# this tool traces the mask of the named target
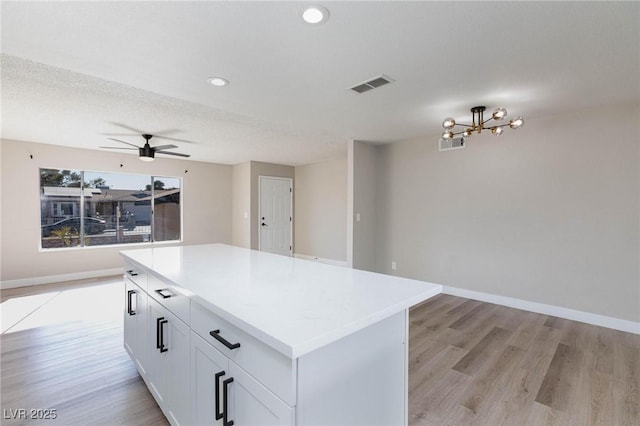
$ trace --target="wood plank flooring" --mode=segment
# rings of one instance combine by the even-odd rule
[[[640,336],[604,328],[447,295],[440,295],[412,309],[410,313],[409,425],[640,425]]]
[[[123,348],[123,279],[119,276],[105,280],[94,280],[5,290],[1,291],[3,333],[0,339],[0,352],[2,425],[25,425],[48,424],[73,425],[169,425]],[[52,414],[51,409],[55,409],[55,419],[31,419],[32,415]],[[32,408],[46,411],[32,413]]]
[[[640,336],[453,296],[440,295],[410,310],[409,425],[640,425]],[[121,277],[108,278],[0,291],[3,333],[0,339],[2,425],[43,424],[80,425],[164,425],[168,424],[122,347],[122,314],[124,301]],[[56,420],[10,418],[20,408],[29,409],[56,409]]]

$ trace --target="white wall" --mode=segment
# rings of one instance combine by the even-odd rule
[[[118,250],[149,245],[137,245],[114,247],[98,247],[40,251],[40,207],[39,168],[56,168],[175,176],[183,178],[183,244],[217,243],[232,243],[231,210],[232,167],[228,166],[189,161],[157,158],[154,162],[146,163],[139,160],[137,156],[32,143],[2,140],[0,144],[1,160],[1,220],[0,224],[1,242],[1,265],[0,278],[3,282],[31,278],[55,276],[120,268],[122,263]]]
[[[251,203],[251,187],[250,162],[245,162],[233,166],[232,201],[232,227],[233,225],[232,237],[233,245],[246,248],[250,248],[251,244],[251,223],[250,219]]]
[[[372,271],[376,271],[376,230],[378,226],[376,209],[377,189],[377,157],[378,147],[361,141],[353,141],[353,214],[351,218],[353,227],[352,256],[352,264],[353,268]]]
[[[339,159],[295,167],[295,201],[294,205],[295,245],[295,253],[303,255],[346,262],[346,253],[347,225],[346,221],[347,209],[347,157]]]
[[[567,115],[528,120],[519,131],[508,130],[499,138],[488,135],[474,136],[464,149],[438,153],[437,135],[378,147],[378,172],[376,254],[378,271],[391,274],[390,262],[396,260],[398,268],[394,274],[461,288],[575,309],[632,321],[640,321],[640,141],[640,108],[636,104],[579,111]]]

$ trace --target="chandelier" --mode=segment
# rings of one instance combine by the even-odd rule
[[[486,106],[476,106],[471,109],[472,115],[472,124],[464,124],[458,123],[451,117],[445,119],[442,125],[445,130],[441,137],[444,139],[451,139],[457,135],[461,135],[466,138],[470,137],[474,132],[479,134],[484,130],[489,130],[493,134],[498,136],[502,134],[506,125],[513,129],[518,129],[524,125],[524,121],[522,117],[518,116],[508,121],[508,123],[496,124],[506,118],[507,112],[505,108],[499,107],[493,111],[491,117],[485,120],[483,116]],[[459,126],[465,129],[458,132],[453,131],[455,126]]]

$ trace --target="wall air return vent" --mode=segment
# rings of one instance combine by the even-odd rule
[[[466,140],[462,137],[457,138],[445,139],[441,138],[439,141],[439,151],[446,151],[456,149],[465,148],[466,144]]]
[[[368,81],[362,83],[350,88],[352,90],[358,93],[363,93],[370,90],[380,87],[389,83],[393,82],[394,80],[385,75],[381,75],[371,79]]]

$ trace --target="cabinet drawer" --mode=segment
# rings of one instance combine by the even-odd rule
[[[231,395],[230,414],[230,418],[238,425],[258,425],[291,426],[295,424],[295,409],[278,398],[263,385],[257,381],[234,363],[229,363],[229,372],[234,381],[231,384],[230,391]]]
[[[294,406],[296,402],[295,385],[295,361],[289,358],[218,316],[194,301],[191,306],[191,326],[192,330],[237,364],[288,404]],[[240,344],[238,348],[232,349],[219,340],[213,337],[210,333],[219,329],[218,337],[226,341],[229,345]]]
[[[148,273],[147,280],[147,291],[148,295],[165,307],[189,326],[190,323],[190,300],[181,287],[173,285],[159,278],[152,273]]]
[[[142,268],[135,266],[132,262],[125,261],[124,274],[125,276],[139,286],[141,289],[146,291],[147,287],[147,272]]]

